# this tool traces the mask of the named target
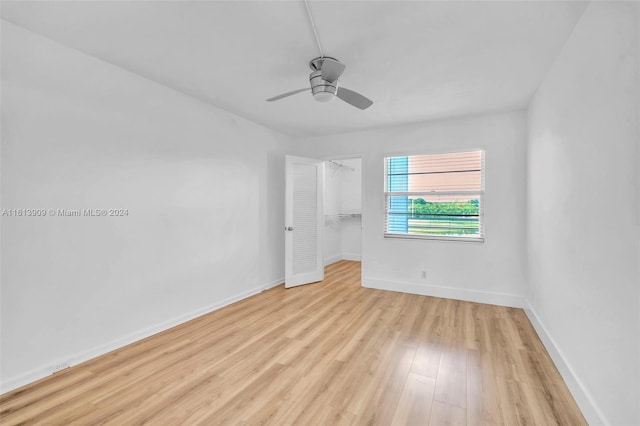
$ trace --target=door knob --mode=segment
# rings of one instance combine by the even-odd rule
[[[293,227],[286,227],[285,229],[288,231],[293,231]]]

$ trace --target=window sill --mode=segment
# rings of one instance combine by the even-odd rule
[[[453,242],[474,243],[484,243],[484,237],[466,237],[444,236],[418,235],[402,234],[385,233],[383,238],[397,239],[420,240],[445,241]]]

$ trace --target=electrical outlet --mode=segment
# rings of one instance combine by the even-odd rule
[[[62,370],[66,369],[70,367],[70,363],[68,362],[62,362],[52,366],[50,369],[52,374],[56,373]]]
[[[421,277],[422,279],[426,279],[427,277],[427,272],[425,271],[421,271]]]

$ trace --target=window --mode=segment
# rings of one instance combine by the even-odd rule
[[[484,151],[471,151],[430,155],[417,155],[385,158],[385,237],[416,238],[464,241],[483,241],[483,227]]]

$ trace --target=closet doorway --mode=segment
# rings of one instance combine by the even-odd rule
[[[362,253],[362,158],[357,158],[325,160],[324,165],[324,223],[324,264],[327,265],[340,260],[346,260],[361,261]]]

